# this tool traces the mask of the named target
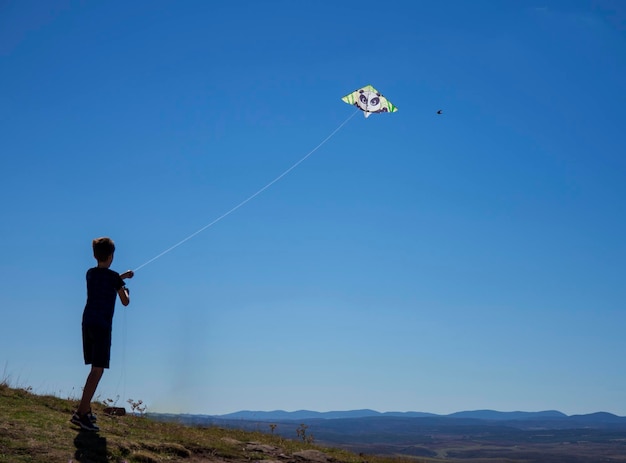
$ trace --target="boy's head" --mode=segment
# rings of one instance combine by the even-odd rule
[[[115,248],[114,242],[110,238],[106,237],[100,237],[102,238],[97,238],[92,241],[92,245],[94,257],[99,262],[105,262],[114,254]]]

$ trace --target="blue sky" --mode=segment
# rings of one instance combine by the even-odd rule
[[[626,158],[626,10],[620,2],[598,1],[419,1],[359,2],[228,1],[44,2],[0,0],[0,304],[0,370],[16,384],[63,396],[79,396],[88,370],[82,363],[80,321],[85,299],[84,272],[94,264],[90,247],[92,238],[110,235],[118,245],[113,269],[135,269],[245,200],[312,150],[356,111],[339,98],[359,87],[371,83],[399,108],[398,113],[353,118],[301,165],[244,206],[184,244],[140,269],[130,282],[131,306],[116,308],[111,368],[102,379],[98,398],[142,399],[152,411],[220,414],[244,409],[421,411],[439,413],[488,408],[505,411],[557,409],[568,414],[606,411],[626,416],[626,371],[623,367],[626,287]]]

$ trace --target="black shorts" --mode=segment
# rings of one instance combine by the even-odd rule
[[[85,364],[90,364],[94,367],[105,368],[109,368],[111,343],[111,328],[105,328],[96,326],[82,325],[83,351]]]

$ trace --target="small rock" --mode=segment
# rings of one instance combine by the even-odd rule
[[[292,455],[297,459],[319,463],[325,463],[332,462],[334,459],[328,457],[328,455],[320,451],[316,450],[303,450],[305,451],[296,452]]]
[[[267,454],[274,453],[277,449],[277,448],[269,445],[254,443],[251,442],[246,445],[246,450],[249,451],[254,451],[264,453],[269,453]]]
[[[222,437],[221,440],[223,442],[232,445],[242,445],[242,442],[236,439],[228,437]]]

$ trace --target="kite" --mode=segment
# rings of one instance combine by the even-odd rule
[[[343,97],[342,101],[355,106],[362,110],[366,118],[370,116],[372,113],[391,112],[396,112],[397,108],[382,95],[373,87],[371,85],[367,85]]]

